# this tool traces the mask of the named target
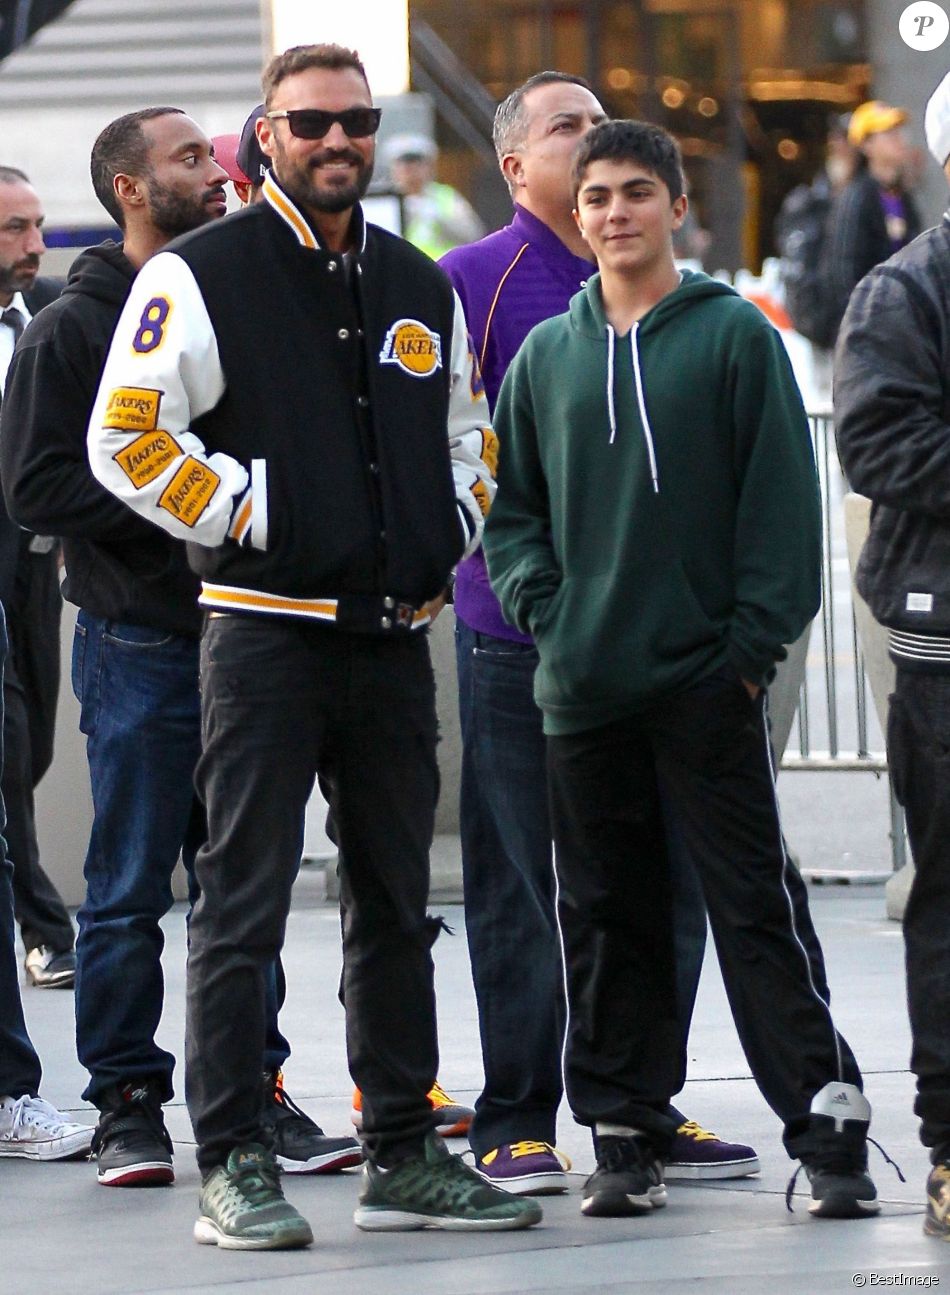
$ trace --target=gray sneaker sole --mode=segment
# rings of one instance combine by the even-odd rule
[[[195,1222],[193,1234],[195,1241],[203,1245],[214,1245],[224,1249],[247,1250],[266,1250],[303,1248],[313,1244],[312,1230],[305,1220],[293,1221],[265,1236],[231,1235],[224,1232],[208,1216],[202,1216]]]
[[[62,989],[73,988],[75,984],[75,970],[56,973],[35,973],[27,969],[27,977],[32,987],[42,989]]]
[[[278,1154],[275,1158],[285,1173],[306,1175],[338,1173],[347,1169],[360,1166],[363,1161],[362,1151],[358,1146],[353,1149],[320,1154],[312,1156],[305,1161],[297,1160]]]
[[[532,1210],[526,1210],[512,1217],[491,1219],[479,1218],[463,1218],[455,1216],[433,1216],[383,1207],[373,1207],[359,1206],[354,1215],[355,1226],[365,1231],[406,1231],[430,1228],[453,1231],[503,1231],[524,1229],[542,1222],[542,1213],[539,1206]]]
[[[859,1200],[845,1193],[840,1194],[832,1193],[822,1199],[809,1202],[808,1209],[813,1217],[835,1219],[856,1219],[873,1216],[880,1212],[880,1204],[878,1200]]]
[[[667,1203],[667,1193],[664,1185],[649,1188],[647,1193],[635,1195],[613,1190],[598,1191],[582,1199],[581,1212],[588,1217],[627,1217],[647,1214],[656,1209],[665,1207]]]

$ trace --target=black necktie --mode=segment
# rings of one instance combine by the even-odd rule
[[[9,327],[13,331],[14,347],[22,334],[25,326],[23,315],[18,309],[10,307],[4,310],[0,318],[0,323]]]

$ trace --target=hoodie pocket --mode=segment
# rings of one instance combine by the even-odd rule
[[[661,567],[635,565],[593,577],[566,576],[536,630],[541,662],[535,682],[538,705],[549,708],[615,699],[627,701],[653,696],[689,677],[704,660],[712,660],[726,640],[726,625],[718,626],[701,607],[679,559],[670,557]]]

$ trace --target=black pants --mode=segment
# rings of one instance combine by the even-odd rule
[[[352,1078],[362,1091],[367,1151],[385,1164],[420,1146],[433,1121],[427,1099],[438,1065],[431,946],[441,923],[426,916],[430,851],[438,789],[434,682],[426,637],[406,634],[386,639],[347,634],[325,626],[253,617],[211,617],[203,637],[201,663],[203,751],[197,771],[197,790],[207,806],[209,839],[195,861],[201,893],[190,921],[186,1093],[203,1171],[224,1160],[234,1146],[268,1137],[261,1118],[260,1059],[265,1044],[265,974],[281,949],[292,889],[302,851],[305,809],[317,773],[328,788],[341,850],[345,921],[343,953],[347,1048]]]
[[[8,617],[10,647],[3,687],[5,760],[0,785],[7,812],[6,838],[12,867],[15,912],[26,950],[43,944],[61,953],[74,947],[74,933],[68,912],[56,888],[40,863],[35,820],[34,791],[52,763],[60,671],[60,626],[62,603],[58,575],[58,548],[46,553],[30,553],[27,546],[29,537],[24,534],[17,568],[15,588]]]
[[[916,869],[903,920],[909,1012],[912,1036],[911,1065],[917,1079],[916,1113],[921,1121],[921,1138],[936,1162],[950,1157],[950,677],[916,674],[897,668],[896,691],[890,699],[887,748],[891,774],[897,796],[903,806]]]
[[[808,1148],[808,1116],[812,1096],[831,1081],[862,1084],[855,1058],[832,1024],[820,949],[809,919],[804,930],[795,913],[807,908],[800,882],[793,902],[776,801],[763,696],[753,702],[735,673],[725,669],[634,717],[583,733],[548,738],[548,760],[570,1012],[565,1066],[569,1100],[578,1122],[626,1124],[649,1132],[661,1154],[674,1130],[666,1108],[676,1082],[677,1024],[670,885],[662,806],[668,804],[699,874],[726,990],[743,1049],[763,1096],[785,1124],[785,1146],[795,1157]]]

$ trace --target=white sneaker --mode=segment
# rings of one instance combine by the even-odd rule
[[[88,1155],[95,1127],[70,1122],[53,1106],[41,1098],[25,1095],[18,1098],[0,1096],[0,1157],[18,1157],[42,1161],[67,1159]]]
[[[74,988],[76,974],[76,954],[74,949],[58,952],[46,946],[39,946],[28,951],[24,964],[28,979],[37,988]]]

